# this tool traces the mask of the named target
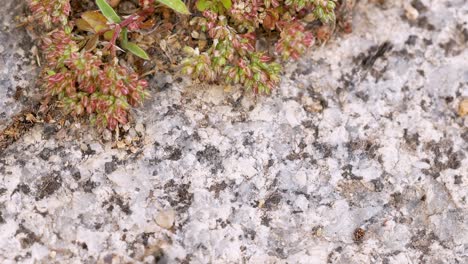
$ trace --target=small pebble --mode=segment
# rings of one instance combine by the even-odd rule
[[[158,213],[155,218],[156,223],[163,228],[168,229],[170,229],[174,224],[175,218],[175,214],[174,210],[170,209],[166,210],[165,210]]]
[[[462,117],[466,116],[467,114],[468,116],[468,99],[465,99],[461,101],[459,107],[459,115]]]
[[[132,137],[130,135],[126,135],[124,139],[125,144],[127,145],[131,145],[132,141]]]
[[[418,10],[413,7],[412,5],[408,4],[406,5],[405,6],[405,14],[408,19],[408,20],[412,21],[416,21],[418,19],[419,15],[419,14]]]
[[[145,132],[145,128],[144,128],[143,124],[139,123],[137,124],[136,124],[135,128],[136,132],[141,133],[139,134],[143,134]]]
[[[129,129],[128,135],[132,138],[133,138],[137,137],[137,133],[135,129],[136,128],[130,128],[130,131]]]
[[[108,141],[110,141],[112,138],[112,132],[107,129],[105,129],[102,134],[103,140]]]
[[[83,152],[89,151],[87,150],[89,149],[87,145],[83,143],[82,144],[81,142],[80,147]]]

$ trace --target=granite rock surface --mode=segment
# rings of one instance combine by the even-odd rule
[[[468,263],[468,119],[457,116],[458,102],[468,95],[468,6],[465,0],[446,0],[382,1],[360,0],[355,7],[352,34],[338,36],[322,46],[316,47],[302,60],[288,65],[281,86],[270,96],[254,96],[233,87],[211,87],[160,75],[151,80],[151,99],[133,113],[136,126],[124,128],[125,140],[116,145],[104,140],[85,124],[73,124],[67,128],[54,124],[37,124],[0,155],[0,263],[172,263],[380,263],[385,264],[418,263]],[[21,11],[13,0],[6,0],[7,9],[1,9],[0,57],[0,127],[26,105],[34,90],[35,60],[29,35],[12,25],[11,17]],[[16,85],[26,93],[15,100]]]
[[[5,128],[12,118],[22,110],[32,106],[33,102],[38,100],[38,90],[35,85],[35,79],[38,72],[36,65],[37,48],[32,43],[31,38],[34,36],[28,36],[24,28],[17,26],[21,23],[16,19],[18,15],[22,15],[24,10],[24,4],[18,4],[18,1],[7,0],[2,2],[0,22],[0,130],[6,129]]]

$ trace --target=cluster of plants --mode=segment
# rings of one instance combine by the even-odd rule
[[[181,41],[186,39],[182,58],[179,62],[179,71],[201,81],[234,84],[257,93],[269,93],[280,81],[281,61],[298,58],[314,43],[314,39],[319,38],[318,31],[313,31],[313,25],[332,28],[335,22],[335,10],[338,4],[337,0],[198,0],[188,5],[181,0],[137,0],[138,8],[133,14],[123,16],[116,11],[120,1],[112,0],[95,0],[95,10],[87,10],[78,14],[73,10],[71,0],[28,0],[31,15],[28,19],[35,25],[36,31],[40,33],[41,47],[44,63],[41,75],[42,85],[45,94],[43,109],[47,107],[52,100],[58,100],[67,112],[75,116],[88,116],[93,124],[113,130],[120,124],[127,124],[130,107],[139,105],[148,96],[147,83],[137,72],[131,63],[122,63],[122,58],[131,54],[137,60],[160,60],[149,55],[140,45],[139,36],[142,30],[157,24],[148,22],[161,19],[159,9],[171,10],[171,17],[180,21],[179,25],[186,30],[177,30]],[[175,27],[166,29],[176,31]]]

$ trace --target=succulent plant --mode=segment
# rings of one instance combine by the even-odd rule
[[[70,0],[29,0],[28,3],[30,10],[33,15],[32,19],[48,29],[50,29],[54,24],[56,25],[58,24],[63,26],[67,25],[69,15],[71,11]]]
[[[334,11],[336,4],[335,0],[232,0],[198,0],[196,4],[197,9],[202,13],[191,20],[191,24],[195,30],[205,32],[210,39],[211,45],[204,50],[200,50],[187,47],[187,58],[182,61],[182,71],[202,81],[216,81],[223,80],[228,83],[238,84],[257,93],[268,93],[278,84],[281,68],[279,64],[275,62],[275,57],[285,60],[290,58],[297,59],[314,43],[314,34],[306,29],[306,23],[318,20],[322,23],[334,23],[335,18]],[[266,34],[272,36],[272,40],[276,40],[274,52],[265,48],[257,47],[258,37]]]
[[[48,63],[44,69],[43,74],[45,97],[45,102],[49,102],[53,97],[57,97],[68,112],[75,116],[88,114],[93,122],[100,126],[107,127],[112,130],[119,124],[126,124],[128,120],[127,116],[130,106],[138,106],[147,95],[146,88],[148,82],[141,80],[137,74],[128,72],[124,67],[120,66],[115,62],[104,62],[100,56],[87,51],[80,51],[77,43],[73,41],[71,33],[59,30],[51,33],[43,38],[43,51]]]
[[[42,82],[45,95],[44,107],[56,97],[68,113],[76,116],[88,116],[93,123],[113,130],[120,124],[127,124],[129,108],[139,105],[149,95],[146,91],[147,83],[127,65],[124,67],[118,63],[119,54],[130,53],[144,60],[152,59],[139,44],[137,40],[131,39],[130,35],[139,32],[149,18],[154,19],[156,12],[161,5],[183,15],[190,15],[189,25],[192,36],[202,34],[206,37],[204,46],[188,46],[184,48],[185,57],[181,62],[182,72],[200,81],[215,82],[223,82],[241,86],[256,93],[268,93],[279,84],[281,67],[277,60],[297,59],[313,44],[315,37],[312,31],[307,30],[307,24],[315,21],[333,26],[335,21],[336,0],[199,0],[194,3],[194,13],[190,14],[189,9],[182,0],[139,0],[140,9],[125,17],[118,14],[106,0],[95,0],[99,10],[89,10],[82,12],[79,18],[70,18],[71,10],[70,0],[27,0],[32,14],[29,19],[34,21],[36,26],[46,31],[41,38],[43,56],[46,62],[42,72]],[[271,45],[263,46],[258,43],[267,36]],[[317,36],[320,41],[324,36]]]

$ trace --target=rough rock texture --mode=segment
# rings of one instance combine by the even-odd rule
[[[23,109],[30,106],[35,94],[37,94],[37,90],[34,85],[34,81],[37,74],[37,67],[35,67],[35,62],[36,58],[33,53],[34,49],[31,43],[31,39],[27,37],[25,31],[17,26],[20,23],[14,19],[16,15],[22,14],[24,4],[18,4],[18,1],[4,0],[2,3],[0,21],[0,130],[3,130],[12,117]]]
[[[290,65],[280,88],[271,97],[256,97],[223,87],[187,86],[163,76],[154,78],[151,90],[154,97],[134,113],[137,125],[126,132],[126,143],[135,145],[127,150],[124,142],[113,148],[111,143],[102,143],[83,125],[66,129],[53,124],[39,124],[0,155],[0,258],[2,263],[120,263],[124,262],[201,263],[468,263],[468,119],[456,116],[458,101],[468,94],[468,6],[465,0],[363,1],[358,2],[355,12],[353,34],[337,37],[299,62]],[[1,66],[0,109],[21,107],[10,99],[14,83],[11,79],[19,68]],[[13,51],[2,41],[1,59],[5,60],[25,51]],[[10,114],[6,112],[0,120],[6,120]],[[12,33],[0,33],[3,39]]]

